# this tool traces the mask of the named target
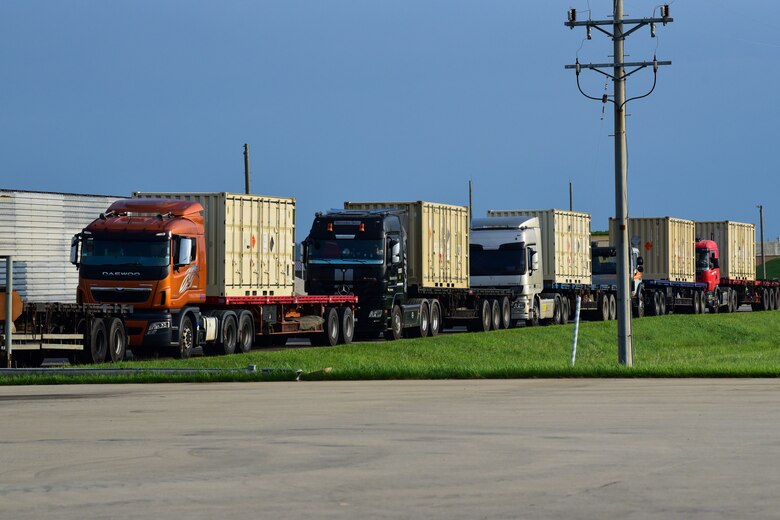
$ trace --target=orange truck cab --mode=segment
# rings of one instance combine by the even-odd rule
[[[206,259],[203,208],[199,202],[159,199],[128,199],[117,201],[75,237],[72,243],[71,260],[80,270],[77,298],[79,303],[127,303],[133,305],[134,311],[125,321],[130,347],[166,347],[178,345],[180,339],[181,323],[186,314],[181,312],[189,306],[201,304],[206,300]],[[196,314],[189,319],[189,334],[199,329],[197,321],[200,317]]]

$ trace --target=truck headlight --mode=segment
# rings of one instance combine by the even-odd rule
[[[163,321],[161,322],[154,322],[150,323],[147,329],[146,333],[147,335],[154,334],[160,330],[167,329],[171,329],[171,321]]]
[[[374,319],[381,318],[383,313],[382,309],[377,309],[370,311],[369,316],[370,319]]]

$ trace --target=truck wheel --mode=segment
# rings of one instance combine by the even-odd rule
[[[655,316],[660,315],[660,297],[659,293],[655,292],[650,292],[648,300],[650,304],[650,315]]]
[[[769,291],[763,288],[761,297],[762,305],[762,310],[767,311],[771,309],[770,304]]]
[[[645,306],[644,295],[640,288],[636,298],[636,307],[633,309],[635,318],[643,318],[645,315]]]
[[[662,316],[667,314],[666,303],[666,297],[664,293],[660,292],[659,294],[658,292],[659,298],[659,303],[660,315],[663,315]]]
[[[177,359],[186,359],[190,357],[195,346],[195,331],[191,317],[188,315],[181,319],[179,327],[179,342],[174,354]]]
[[[609,321],[609,295],[603,294],[599,297],[598,304],[598,316],[597,316],[600,321]]]
[[[390,329],[386,330],[384,334],[386,340],[398,340],[402,338],[403,331],[402,314],[400,307],[398,305],[394,305],[391,314],[390,319],[391,317]]]
[[[319,340],[318,344],[322,346],[334,346],[338,343],[340,332],[338,312],[335,307],[326,307],[324,316],[325,320],[323,324],[323,333],[318,335],[319,336]]]
[[[701,312],[699,296],[699,291],[693,290],[691,297],[691,311],[694,315],[702,313]]]
[[[240,353],[249,353],[251,350],[255,339],[254,318],[251,312],[244,310],[239,313],[237,337],[237,348]]]
[[[340,335],[339,342],[343,344],[349,344],[352,342],[354,335],[354,315],[351,308],[346,306],[344,306],[339,308],[338,312],[340,327]]]
[[[501,326],[503,329],[507,329],[511,327],[512,322],[511,317],[511,306],[508,297],[504,296],[501,300],[500,306],[501,310]]]
[[[121,319],[116,317],[112,318],[106,318],[105,323],[107,332],[108,344],[108,353],[111,362],[119,362],[123,360],[125,356],[127,344],[127,339],[125,327]]]
[[[775,288],[774,293],[775,291],[775,303],[774,310],[776,310],[780,309],[780,288]]]
[[[477,324],[479,332],[486,332],[490,330],[492,321],[492,313],[491,306],[488,300],[483,299],[481,303],[479,315]]]
[[[234,354],[238,337],[238,332],[237,319],[234,313],[230,312],[223,315],[221,330],[221,336],[220,345],[221,347],[220,354],[229,355]]]
[[[612,320],[616,320],[617,318],[617,307],[616,298],[615,294],[610,294],[609,297],[609,319]]]
[[[732,305],[733,311],[733,312],[737,312],[740,306],[738,294],[736,290],[732,290],[731,293],[730,297]]]
[[[441,309],[438,300],[430,300],[430,336],[436,336],[441,331],[442,327],[441,313]]]
[[[716,314],[719,313],[720,307],[720,298],[721,298],[719,289],[717,287],[716,289],[713,296],[714,302],[710,308],[709,309],[710,313]]]
[[[561,323],[562,305],[560,297],[556,295],[553,301],[553,316],[551,320],[551,324],[557,325]]]
[[[104,320],[99,318],[94,318],[91,320],[88,347],[86,351],[86,363],[105,363],[108,352],[108,336]]]
[[[501,311],[498,299],[492,299],[491,302],[491,330],[499,330],[501,327],[501,322],[502,320],[501,315]]]
[[[538,300],[534,298],[533,300],[530,318],[526,320],[526,326],[538,326],[539,324],[540,309],[540,305]]]

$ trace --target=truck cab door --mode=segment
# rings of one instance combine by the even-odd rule
[[[201,300],[203,285],[199,262],[197,242],[196,237],[180,236],[174,236],[173,243],[173,271],[171,275],[171,305],[174,307]]]

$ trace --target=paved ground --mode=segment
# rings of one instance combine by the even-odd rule
[[[439,518],[660,518],[779,518],[780,510],[780,380],[521,380],[517,381],[321,382],[179,385],[0,387],[0,518],[26,519],[137,518]]]

